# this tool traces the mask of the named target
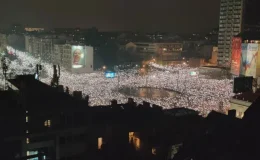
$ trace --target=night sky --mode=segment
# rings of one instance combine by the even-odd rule
[[[80,27],[82,28],[95,26],[101,30],[105,31],[126,30],[151,31],[165,31],[177,33],[206,32],[218,26],[218,20],[220,0],[1,0],[2,4],[0,7],[0,11],[1,15],[0,24],[2,26],[13,23],[27,24],[33,27],[44,27],[48,28],[57,27]]]

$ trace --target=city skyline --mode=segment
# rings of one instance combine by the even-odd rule
[[[0,26],[5,27],[11,24],[16,23],[24,24],[33,27],[56,28],[78,27],[83,28],[96,27],[103,31],[124,31],[128,30],[147,31],[158,31],[178,33],[207,32],[213,28],[218,27],[219,17],[219,10],[220,0],[214,0],[210,1],[206,0],[199,0],[195,1],[191,0],[182,0],[170,1],[166,0],[158,1],[141,1],[133,0],[130,2],[116,0],[108,1],[101,0],[85,2],[81,0],[77,0],[72,3],[58,0],[54,2],[49,0],[40,3],[30,0],[25,1],[17,1],[15,6],[12,1],[7,1],[0,9],[1,14],[6,17],[0,20]]]

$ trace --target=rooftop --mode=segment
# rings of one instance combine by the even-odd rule
[[[31,107],[36,109],[38,109],[34,107],[37,105],[39,107],[47,107],[53,108],[51,107],[57,108],[69,106],[69,107],[73,107],[78,105],[79,104],[77,100],[73,97],[70,95],[63,92],[58,91],[58,89],[52,87],[35,79],[33,75],[24,75],[22,76],[17,76],[17,78],[8,80],[9,82],[25,94],[25,99],[27,99],[28,103],[28,107],[32,106]]]
[[[259,96],[260,98],[260,92],[252,93],[254,92],[244,92],[246,93],[239,94],[232,97],[234,99],[245,101],[250,102],[254,102]]]

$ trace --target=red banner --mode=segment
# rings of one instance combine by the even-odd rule
[[[239,76],[240,72],[240,67],[241,55],[241,51],[242,39],[239,37],[233,37],[232,40],[232,48],[231,63],[231,73],[234,75]]]

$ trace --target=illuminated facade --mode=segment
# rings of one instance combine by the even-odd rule
[[[129,132],[129,142],[131,145],[131,142],[134,146],[136,150],[140,150],[141,146],[140,138],[136,136],[138,135],[135,134],[135,132]]]
[[[247,76],[251,76],[255,78],[260,75],[256,75],[256,66],[258,62],[258,46],[260,45],[253,43],[243,43],[242,46],[242,52],[240,64],[240,75]]]
[[[260,31],[260,26],[259,28],[260,20],[260,19],[257,8],[258,7],[255,7],[260,5],[260,1],[258,0],[221,0],[220,9],[219,28],[218,47],[219,51],[218,58],[218,64],[224,66],[230,66],[231,62],[231,56],[232,38],[237,35],[241,32],[248,31]]]
[[[234,37],[232,40],[232,48],[231,63],[231,74],[237,76],[239,76],[240,72],[240,67],[241,53],[242,39],[239,37]]]
[[[37,32],[44,31],[44,28],[31,28],[27,27],[26,26],[25,31],[30,32]]]
[[[231,56],[231,43],[232,37],[238,34],[242,31],[242,20],[243,0],[221,0],[220,9],[219,27],[218,48],[218,64],[221,65],[229,65]]]
[[[98,140],[98,148],[99,150],[102,149],[103,140],[102,137],[99,137]]]
[[[67,69],[69,71],[73,73],[88,73],[93,72],[93,47],[77,45],[63,44],[55,44],[54,47],[54,53],[52,56],[52,63],[58,65],[60,65]]]
[[[28,52],[33,56],[37,58],[42,58],[40,59],[47,62],[51,62],[52,55],[53,51],[53,47],[54,43],[57,43],[61,40],[56,39],[51,36],[35,37],[37,36],[25,36],[25,51]]]

